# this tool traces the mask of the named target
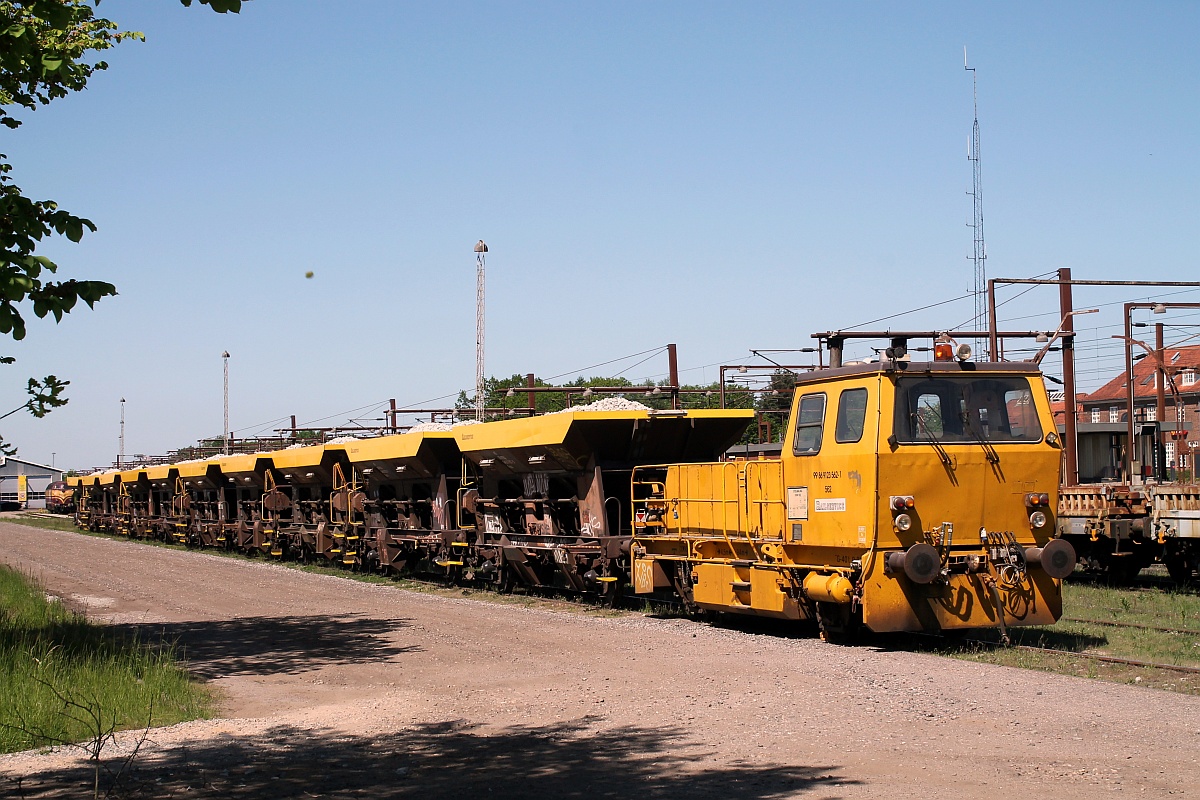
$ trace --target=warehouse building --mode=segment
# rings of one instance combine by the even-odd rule
[[[0,456],[0,508],[6,509],[27,508],[45,508],[45,492],[50,483],[63,480],[63,471],[49,466],[10,456]]]

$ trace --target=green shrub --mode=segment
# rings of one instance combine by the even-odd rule
[[[92,623],[48,597],[34,581],[7,567],[0,566],[0,687],[0,752],[10,752],[53,744],[89,742],[109,731],[146,728],[209,716],[212,703],[209,693],[178,664],[170,647],[156,647],[140,642],[135,635]]]

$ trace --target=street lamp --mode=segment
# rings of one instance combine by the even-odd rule
[[[227,350],[222,353],[224,378],[224,391],[223,395],[224,405],[223,448],[224,455],[229,455],[230,441],[229,412],[229,362],[230,354]]]
[[[1036,338],[1036,341],[1044,344],[1040,351],[1033,357],[1032,362],[1039,365],[1041,361],[1049,351],[1052,345],[1062,334],[1066,328],[1068,322],[1073,316],[1100,312],[1098,308],[1091,309],[1070,311],[1063,317],[1059,327],[1051,336],[1041,332]]]

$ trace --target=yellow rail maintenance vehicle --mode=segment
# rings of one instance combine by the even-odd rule
[[[841,339],[830,340],[831,367],[799,374],[780,458],[640,467],[633,472],[633,583],[637,594],[678,595],[690,609],[800,620],[817,619],[825,637],[844,637],[861,626],[876,632],[996,628],[1006,641],[1008,626],[1053,624],[1062,614],[1061,582],[1075,567],[1075,550],[1054,535],[1061,450],[1040,370],[1031,363],[974,363],[968,348],[943,335],[934,343],[934,361],[910,361],[906,338],[896,338],[877,361],[841,365]]]

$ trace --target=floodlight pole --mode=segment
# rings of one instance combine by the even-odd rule
[[[120,422],[119,445],[117,464],[118,469],[120,469],[124,460],[125,448],[125,405],[126,401],[123,396],[120,400]]]
[[[484,364],[485,346],[484,342],[485,332],[485,277],[487,245],[481,238],[475,246],[477,273],[477,309],[476,376],[475,415],[477,421],[483,421],[485,407],[484,387],[485,381]]]
[[[225,367],[225,418],[224,445],[222,451],[225,455],[229,455],[229,351],[227,350],[221,354],[221,359],[224,363]]]

